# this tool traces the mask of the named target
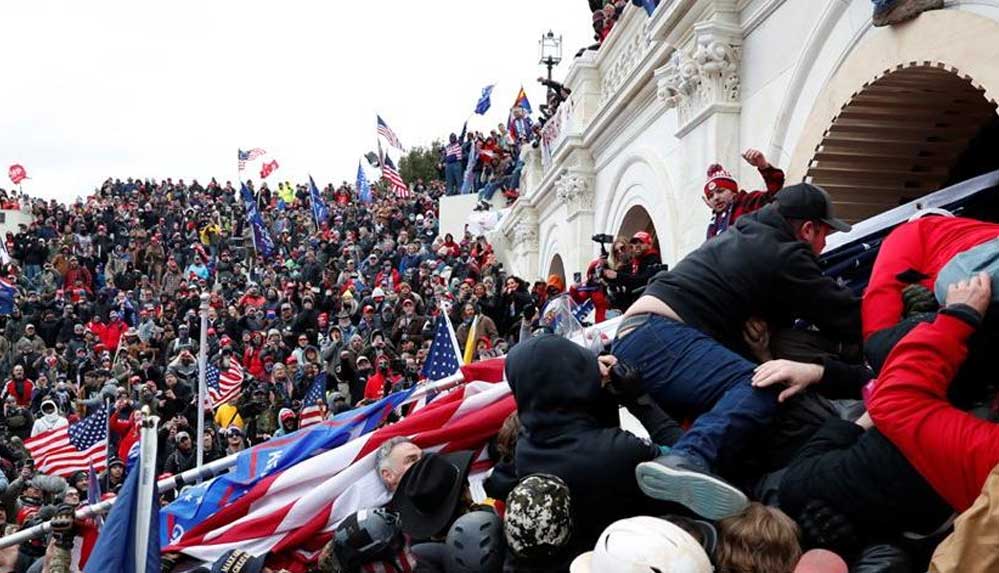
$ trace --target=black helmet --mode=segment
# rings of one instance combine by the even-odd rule
[[[394,560],[404,543],[398,515],[383,509],[361,510],[345,519],[335,530],[333,541],[335,555],[340,564],[348,570],[353,570],[364,564],[377,560]]]
[[[468,513],[457,519],[449,530],[446,540],[447,552],[447,561],[446,572],[451,573],[499,573],[502,569],[505,557],[505,543],[502,521],[495,512],[482,510]]]

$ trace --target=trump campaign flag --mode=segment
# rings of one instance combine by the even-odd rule
[[[12,284],[4,279],[0,279],[0,315],[12,315],[15,304],[14,300],[17,293],[16,287]]]
[[[305,564],[315,559],[319,550],[330,538],[335,525],[360,509],[379,507],[388,502],[391,495],[382,483],[375,468],[375,452],[381,444],[394,436],[407,436],[425,451],[449,452],[471,450],[477,453],[473,471],[481,471],[490,465],[484,448],[516,407],[510,388],[503,380],[503,358],[462,367],[467,383],[451,391],[423,409],[395,423],[306,460],[258,482],[243,496],[173,540],[163,551],[177,551],[203,561],[213,561],[230,549],[238,548],[256,555],[268,554],[271,565],[303,570]]]
[[[475,107],[475,113],[481,115],[485,114],[491,106],[491,94],[494,88],[495,84],[486,86],[482,89],[482,93]]]
[[[374,430],[382,424],[392,411],[407,400],[413,389],[395,393],[375,403],[343,413],[330,420],[321,421],[291,434],[269,440],[240,453],[234,469],[230,472],[183,491],[178,499],[163,509],[161,516],[161,538],[164,545],[174,541],[224,507],[237,501],[251,489],[255,483],[273,480],[277,474],[317,454],[339,446]]]
[[[318,226],[327,221],[329,217],[329,210],[324,202],[318,189],[311,175],[309,176],[310,196],[310,201],[312,212],[316,225]]]
[[[246,213],[247,221],[251,228],[255,248],[259,254],[265,258],[269,258],[273,254],[275,247],[272,237],[263,222],[258,210],[256,200],[253,195],[244,182],[241,186],[241,196],[243,200]]]
[[[359,200],[363,203],[370,203],[373,199],[370,185],[368,181],[362,165],[359,160],[357,175],[356,186]]]

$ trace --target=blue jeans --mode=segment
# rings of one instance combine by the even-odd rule
[[[620,360],[640,370],[644,388],[666,411],[676,415],[698,415],[693,425],[672,449],[674,453],[701,462],[710,471],[722,460],[741,451],[754,433],[766,427],[777,410],[777,391],[755,389],[750,385],[755,365],[726,348],[710,337],[695,328],[664,317],[652,316],[647,322],[614,343],[613,354]]]
[[[461,163],[459,162],[446,163],[445,169],[446,193],[449,196],[458,194],[461,190],[463,176]]]

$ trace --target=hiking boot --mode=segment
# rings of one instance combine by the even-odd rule
[[[879,11],[875,9],[872,20],[874,26],[886,26],[898,24],[912,19],[925,11],[944,8],[944,0],[898,0]]]
[[[718,520],[739,513],[749,504],[746,496],[738,489],[716,476],[712,475],[700,464],[689,458],[675,454],[667,454],[652,461],[639,464],[636,469],[636,476],[640,489],[648,496],[656,499],[680,503],[695,513],[711,520]]]

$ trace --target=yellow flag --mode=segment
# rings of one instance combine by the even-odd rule
[[[477,339],[476,331],[480,316],[476,315],[470,327],[466,341],[464,352],[463,360],[465,364],[471,364],[473,361]]]

